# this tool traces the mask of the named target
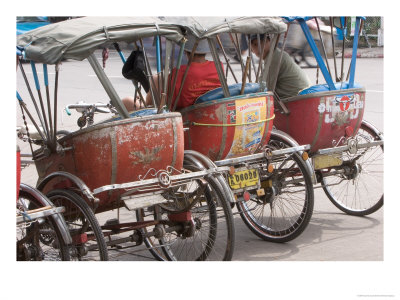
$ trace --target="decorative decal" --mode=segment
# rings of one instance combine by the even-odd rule
[[[227,158],[243,155],[245,155],[253,153],[260,143],[265,129],[265,122],[254,124],[236,126],[232,145],[230,151],[227,156]],[[231,122],[229,124],[240,124],[253,123],[262,120],[266,118],[266,102],[265,97],[261,97],[257,98],[236,100],[235,113],[228,111],[228,117]]]
[[[335,99],[336,103],[338,103],[341,111],[346,111],[349,109],[351,101],[352,102],[354,102],[354,94],[350,95],[346,95],[336,96]]]
[[[357,119],[359,114],[360,109],[363,109],[364,105],[364,101],[361,99],[360,94],[346,94],[344,95],[339,95],[328,97],[326,97],[325,104],[321,104],[318,106],[318,110],[320,113],[325,112],[325,117],[324,119],[325,123],[334,123],[340,126],[349,122],[350,120]]]
[[[147,148],[145,148],[145,152],[141,151],[131,151],[129,157],[133,160],[132,163],[133,165],[140,164],[148,164],[154,161],[158,161],[162,158],[157,154],[165,147],[161,146],[159,146],[151,149]]]

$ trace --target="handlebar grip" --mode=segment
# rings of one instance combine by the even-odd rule
[[[71,113],[69,109],[69,106],[67,106],[66,105],[65,110],[68,116],[71,116]]]

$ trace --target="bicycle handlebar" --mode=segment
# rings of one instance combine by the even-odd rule
[[[94,109],[95,107],[95,111],[103,113],[110,113],[111,111],[109,108],[108,104],[98,103],[91,104],[85,103],[79,103],[75,104],[71,104],[66,106],[65,108],[66,114],[70,116],[71,114],[70,109],[74,109],[77,111],[82,113],[83,112],[93,107]],[[109,110],[104,110],[100,108],[106,108]]]

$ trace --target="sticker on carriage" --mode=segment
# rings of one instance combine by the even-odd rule
[[[236,107],[235,103],[228,103],[227,106],[227,118],[228,124],[235,124],[236,122]]]
[[[231,148],[227,156],[227,158],[253,153],[260,143],[265,129],[265,122],[256,123],[264,118],[261,116],[266,116],[266,106],[265,97],[258,97],[260,98],[246,99],[240,99],[235,101],[235,111],[227,117],[231,120],[230,121],[234,120],[233,124],[239,124],[239,126],[235,126],[234,136]],[[243,124],[250,124],[251,125],[245,125]]]
[[[357,93],[350,93],[352,94],[337,95],[325,98],[325,104],[323,101],[318,107],[318,112],[325,115],[324,120],[325,123],[335,123],[339,125],[343,125],[351,120],[358,118],[360,110],[364,107],[364,99]]]

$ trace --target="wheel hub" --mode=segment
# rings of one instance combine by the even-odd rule
[[[267,204],[269,203],[272,207],[274,200],[278,193],[277,191],[278,191],[276,187],[274,186],[273,186],[269,188],[268,189],[265,194],[265,195],[262,200],[263,200],[263,204]]]
[[[361,172],[362,170],[362,168],[360,164],[356,164],[349,166],[345,166],[344,169],[344,174],[348,180],[352,180],[356,178]]]

